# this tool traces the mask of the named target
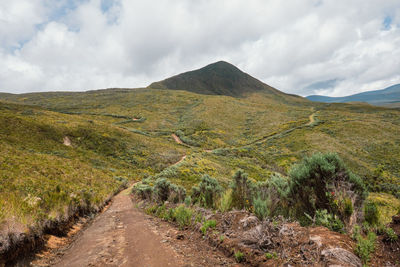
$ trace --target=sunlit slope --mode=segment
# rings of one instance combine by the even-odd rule
[[[156,173],[178,160],[184,152],[184,148],[160,137],[148,137],[119,128],[91,117],[80,115],[69,115],[47,111],[37,107],[0,103],[0,225],[19,226],[19,232],[30,226],[63,216],[79,207],[94,208],[99,206],[127,181],[137,179],[144,175]],[[69,142],[63,143],[67,137]]]

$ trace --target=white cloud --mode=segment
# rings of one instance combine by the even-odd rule
[[[223,0],[219,1],[205,0],[194,1],[174,0],[145,1],[133,0],[107,0],[107,9],[102,8],[104,0],[73,1],[25,0],[14,0],[0,4],[0,91],[19,92],[54,90],[82,90],[111,87],[132,87],[145,86],[151,82],[222,59],[239,66],[245,71],[283,91],[305,95],[315,93],[334,95],[343,95],[367,90],[378,89],[400,82],[400,76],[397,72],[400,66],[400,3],[396,0],[357,0],[353,1],[323,0],[286,1],[270,0]],[[312,86],[335,80],[331,88],[316,88]],[[389,16],[393,19],[391,24],[386,30],[382,21]]]

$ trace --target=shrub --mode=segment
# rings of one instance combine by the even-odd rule
[[[266,200],[262,199],[260,195],[253,199],[254,211],[255,214],[261,221],[269,215],[269,212]]]
[[[233,201],[233,206],[238,208],[241,209],[246,208],[244,209],[249,209],[251,205],[252,197],[252,192],[254,187],[252,183],[248,178],[248,175],[241,170],[238,170],[235,174],[233,178],[233,183],[232,181],[231,187],[233,191],[232,195]]]
[[[391,228],[389,227],[385,227],[384,234],[385,232],[385,240],[389,242],[394,242],[398,240],[398,236],[395,231]]]
[[[221,212],[225,212],[229,211],[232,207],[232,189],[225,190],[221,197],[219,203],[219,207],[218,207]]]
[[[333,231],[340,232],[344,232],[344,228],[345,228],[343,223],[338,217],[338,216],[331,214],[326,210],[317,210],[315,214],[314,218],[306,214],[309,219],[313,221],[313,224],[317,225],[324,226]]]
[[[370,224],[368,225],[375,226],[379,224],[379,216],[378,209],[376,203],[375,203],[371,201],[367,201],[364,207],[364,220]]]
[[[170,192],[170,188],[171,184],[166,178],[158,178],[155,183],[154,188],[154,192],[156,196],[156,197],[159,201],[164,202],[168,200]]]
[[[158,207],[158,205],[154,205],[152,206],[151,206],[147,208],[146,208],[145,212],[148,214],[152,215],[153,214],[157,211]]]
[[[153,189],[153,187],[147,184],[139,183],[133,187],[133,191],[137,194],[138,194],[140,198],[145,199],[150,199],[152,195]]]
[[[257,191],[257,196],[263,200],[267,202],[267,207],[270,215],[287,214],[288,208],[288,203],[289,185],[288,180],[284,177],[278,174],[274,174],[274,175],[270,177],[267,181],[258,182],[254,191]],[[255,203],[252,204],[255,206]]]
[[[214,220],[209,220],[205,221],[200,229],[204,236],[206,234],[208,229],[211,228],[215,228],[216,226],[216,221]]]
[[[166,212],[166,208],[164,204],[162,204],[162,205],[158,207],[154,214],[156,214],[154,215],[160,218],[164,218]]]
[[[176,203],[183,202],[186,196],[186,191],[182,186],[178,186],[169,182],[166,178],[158,178],[155,183],[153,191],[156,199],[160,202],[170,201],[174,203]]]
[[[187,208],[183,205],[179,205],[175,210],[174,217],[179,226],[182,228],[191,224],[191,220],[193,212],[190,208]]]
[[[265,253],[265,257],[268,259],[270,259],[275,258],[276,260],[277,256],[276,252],[270,253],[266,252],[268,253]]]
[[[204,175],[201,179],[201,183],[200,181],[199,187],[193,187],[192,190],[192,198],[201,205],[205,207],[212,208],[214,208],[216,204],[216,201],[222,189],[219,184],[217,180],[207,175]]]
[[[313,216],[317,210],[326,210],[330,213],[337,215],[342,219],[346,218],[345,212],[336,205],[341,199],[350,198],[354,199],[354,208],[360,209],[367,195],[366,189],[361,179],[357,176],[348,171],[343,162],[336,153],[331,153],[323,154],[317,153],[309,157],[304,158],[301,164],[296,165],[291,169],[290,174],[291,179],[289,196],[292,201],[295,214],[302,216],[305,212]]]
[[[175,220],[174,213],[175,215],[175,209],[173,208],[169,208],[168,211],[165,212],[163,219],[167,221],[171,221]]]
[[[358,236],[357,241],[355,252],[361,259],[363,263],[363,264],[367,264],[370,260],[371,254],[375,249],[375,245],[376,237],[375,233],[371,232],[369,232],[366,238],[364,238],[360,235]]]
[[[240,251],[238,251],[234,253],[235,260],[239,263],[243,262],[245,258],[244,259],[244,254]]]
[[[182,186],[178,186],[174,184],[170,184],[169,191],[169,195],[168,200],[174,203],[179,203],[184,201],[186,196],[186,190]]]
[[[188,208],[191,204],[192,202],[191,196],[187,196],[184,201],[185,204]]]
[[[352,239],[356,241],[357,241],[357,240],[361,234],[361,227],[359,225],[355,225],[353,228],[352,235]]]
[[[194,203],[199,202],[200,198],[200,188],[197,186],[193,186],[191,189],[191,196],[192,200]]]

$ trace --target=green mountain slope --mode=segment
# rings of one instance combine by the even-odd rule
[[[200,69],[183,73],[164,80],[159,82],[152,83],[149,87],[151,88],[177,90],[184,90],[200,94],[235,96],[242,96],[249,93],[256,92],[262,92],[273,95],[279,95],[284,96],[285,94],[245,73],[233,65],[224,61],[220,61],[206,66]]]
[[[381,106],[388,105],[395,106],[400,104],[400,83],[381,90],[371,91],[361,93],[343,97],[331,97],[315,95],[308,96],[307,99],[314,101],[329,103],[335,103],[358,102],[364,102],[375,105],[383,105]]]

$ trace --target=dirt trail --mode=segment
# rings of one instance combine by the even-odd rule
[[[183,155],[180,160],[175,163],[172,165],[171,166],[177,165],[178,164],[184,161],[187,156],[185,155]]]
[[[159,267],[171,266],[175,267],[182,266],[230,266],[234,265],[233,259],[227,258],[219,251],[209,246],[202,240],[196,240],[188,234],[177,230],[166,222],[161,222],[145,214],[135,206],[130,197],[131,187],[116,195],[108,208],[96,217],[90,226],[86,228],[67,250],[60,249],[46,259],[37,259],[32,262],[30,266],[53,266],[64,267],[103,266],[133,266]]]
[[[111,205],[106,211],[98,216],[94,221],[73,244],[70,248],[55,266],[66,266],[70,267],[77,266],[183,266],[182,261],[170,246],[162,242],[162,238],[154,232],[150,230],[144,214],[134,207],[129,195],[130,190],[127,189],[116,196]]]
[[[316,112],[312,113],[309,117],[309,121],[310,120],[308,124],[306,125],[311,125],[315,122],[315,118]]]
[[[182,140],[175,134],[170,135],[174,138],[175,142],[179,144],[183,144]]]

